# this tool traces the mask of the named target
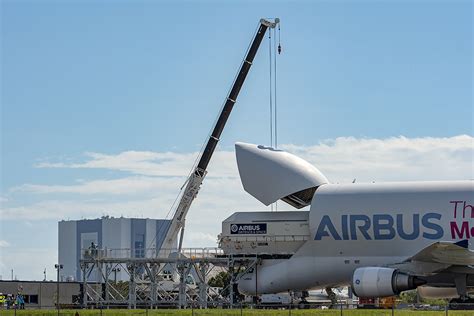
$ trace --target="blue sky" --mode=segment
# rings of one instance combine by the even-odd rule
[[[283,52],[278,58],[279,143],[298,146],[316,146],[325,140],[346,137],[358,139],[386,139],[403,136],[409,139],[444,138],[473,134],[473,9],[471,1],[275,1],[189,1],[177,3],[162,1],[3,1],[1,5],[1,179],[2,213],[23,209],[34,211],[53,201],[66,207],[97,201],[141,202],[145,195],[149,198],[158,192],[123,197],[111,192],[77,192],[63,187],[94,183],[98,180],[117,181],[139,175],[147,183],[153,175],[122,167],[70,166],[91,161],[90,152],[114,156],[127,151],[170,153],[185,156],[198,150],[208,133],[235,75],[246,48],[261,17],[280,17]],[[268,42],[264,41],[223,135],[219,149],[230,152],[235,141],[269,144],[268,65]],[[66,213],[26,220],[3,215],[0,238],[6,242],[4,249],[27,249],[36,234],[45,234],[41,245],[51,252],[56,246],[56,223],[58,219],[100,215],[113,211],[115,204],[105,204],[107,208],[83,214]],[[447,168],[439,177],[448,179],[461,173]],[[40,278],[23,267],[22,276]],[[0,266],[4,278],[12,262]],[[186,173],[188,167],[184,160],[176,165]],[[472,167],[466,171],[466,178],[472,177]],[[472,162],[472,150],[466,158]],[[214,234],[217,229],[201,232]],[[44,163],[62,165],[45,167]]]

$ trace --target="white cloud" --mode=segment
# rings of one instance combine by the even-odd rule
[[[435,180],[470,179],[474,178],[474,137],[465,135],[446,138],[407,138],[402,136],[385,139],[359,139],[351,137],[343,137],[332,140],[328,140],[313,146],[283,145],[282,148],[307,160],[317,166],[332,182],[348,182],[355,178],[359,182],[384,181]],[[10,189],[10,192],[27,192],[40,194],[57,193],[89,194],[142,195],[158,197],[169,194],[175,194],[184,181],[196,153],[161,153],[128,151],[114,155],[107,155],[95,153],[87,153],[88,161],[72,164],[44,162],[36,166],[43,168],[93,168],[125,171],[141,175],[124,177],[117,179],[101,179],[89,181],[78,181],[71,185],[49,185],[27,184]],[[210,164],[205,186],[210,186],[209,182],[214,182],[219,184],[213,194],[216,199],[223,196],[231,197],[240,189],[235,157],[233,151],[217,151]],[[229,191],[229,186],[237,191]]]
[[[285,145],[281,147],[307,160],[316,166],[331,180],[335,182],[347,182],[357,177],[358,182],[377,181],[403,181],[426,180],[462,180],[474,178],[474,137],[465,135],[446,138],[434,138],[430,137],[416,138],[396,137],[385,139],[359,139],[351,137],[343,137],[326,141],[314,146]]]
[[[187,175],[191,169],[191,166],[198,156],[198,153],[175,153],[169,152],[161,153],[141,151],[128,151],[115,155],[110,155],[98,153],[86,153],[87,161],[80,163],[48,162],[41,162],[34,165],[38,168],[46,168],[103,169],[123,171],[140,175],[178,177]],[[217,174],[220,176],[228,176],[227,172],[231,167],[229,162],[221,156],[227,156],[230,152],[215,152],[214,159],[221,161]]]
[[[0,240],[0,248],[3,248],[10,247],[10,243],[8,241],[4,240]]]
[[[473,169],[472,165],[473,159],[474,137],[466,135],[461,135],[453,137],[439,138],[427,137],[417,138],[395,137],[384,139],[377,139],[345,137],[324,141],[315,146],[281,145],[282,148],[306,159],[339,181],[346,179],[355,171],[361,174],[368,172],[367,181],[391,179],[395,174],[401,179],[430,179],[465,178],[472,177]],[[178,177],[186,176],[191,168],[191,164],[197,157],[198,153],[163,153],[128,151],[113,155],[109,155],[97,153],[86,153],[87,161],[80,163],[60,163],[42,162],[35,166],[39,168],[80,168],[118,170],[140,175]],[[210,167],[210,177],[238,177],[233,151],[217,151],[212,159]],[[429,168],[436,168],[438,172],[432,173],[425,172]]]
[[[189,231],[186,236],[189,242],[193,241],[192,242],[195,248],[196,247],[207,247],[216,243],[217,237],[218,236],[207,232],[195,231]]]
[[[138,193],[144,193],[149,192],[155,195],[162,191],[171,188],[175,190],[181,186],[184,180],[184,177],[178,178],[162,178],[139,176],[128,177],[117,179],[104,179],[88,181],[76,181],[77,184],[69,185],[48,185],[26,184],[11,189],[10,192],[27,192],[40,194],[59,193],[73,193],[82,195],[89,194],[106,194],[129,195],[135,195]]]
[[[10,189],[9,193],[29,195],[33,194],[44,195],[42,200],[31,205],[23,205],[12,207],[3,207],[1,214],[3,219],[79,218],[107,214],[113,215],[161,217],[166,214],[184,181],[196,153],[161,153],[128,151],[114,155],[109,155],[94,153],[87,153],[88,160],[82,163],[67,164],[62,162],[53,164],[44,162],[37,167],[70,168],[95,168],[126,171],[137,175],[114,179],[80,180],[70,185],[56,185],[26,184]],[[350,182],[355,177],[358,182],[379,181],[474,179],[474,138],[466,135],[447,138],[415,138],[397,137],[385,139],[360,139],[349,137],[325,141],[315,146],[282,145],[282,148],[307,160],[317,166],[332,182]],[[248,209],[262,206],[242,190],[238,176],[234,153],[230,151],[217,151],[209,166],[209,173],[193,208],[200,208],[199,212]],[[67,200],[59,197],[63,194],[68,194],[74,197]],[[121,199],[113,198],[114,194]]]

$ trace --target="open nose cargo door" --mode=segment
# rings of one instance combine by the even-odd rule
[[[244,190],[266,205],[273,203],[280,199],[299,209],[310,204],[317,187],[323,184],[329,183],[326,177],[315,167],[308,162],[296,156],[281,150],[279,150],[264,146],[239,142],[235,144],[237,162],[241,180]]]

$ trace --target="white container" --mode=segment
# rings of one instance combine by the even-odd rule
[[[305,211],[279,212],[267,212],[238,212],[233,214],[222,223],[222,232],[219,236],[219,246],[225,254],[242,255],[292,255],[309,239],[309,212]]]

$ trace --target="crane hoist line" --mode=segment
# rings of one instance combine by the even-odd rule
[[[160,249],[171,249],[176,241],[179,232],[180,235],[178,252],[181,252],[184,233],[185,219],[192,202],[197,195],[204,178],[207,172],[206,170],[217,145],[226,123],[235,104],[240,91],[251,67],[254,59],[266,32],[269,28],[273,29],[279,25],[280,20],[276,17],[273,21],[261,19],[258,29],[254,37],[238,72],[237,76],[227,97],[217,121],[204,149],[197,165],[188,179],[187,183],[177,207]]]

